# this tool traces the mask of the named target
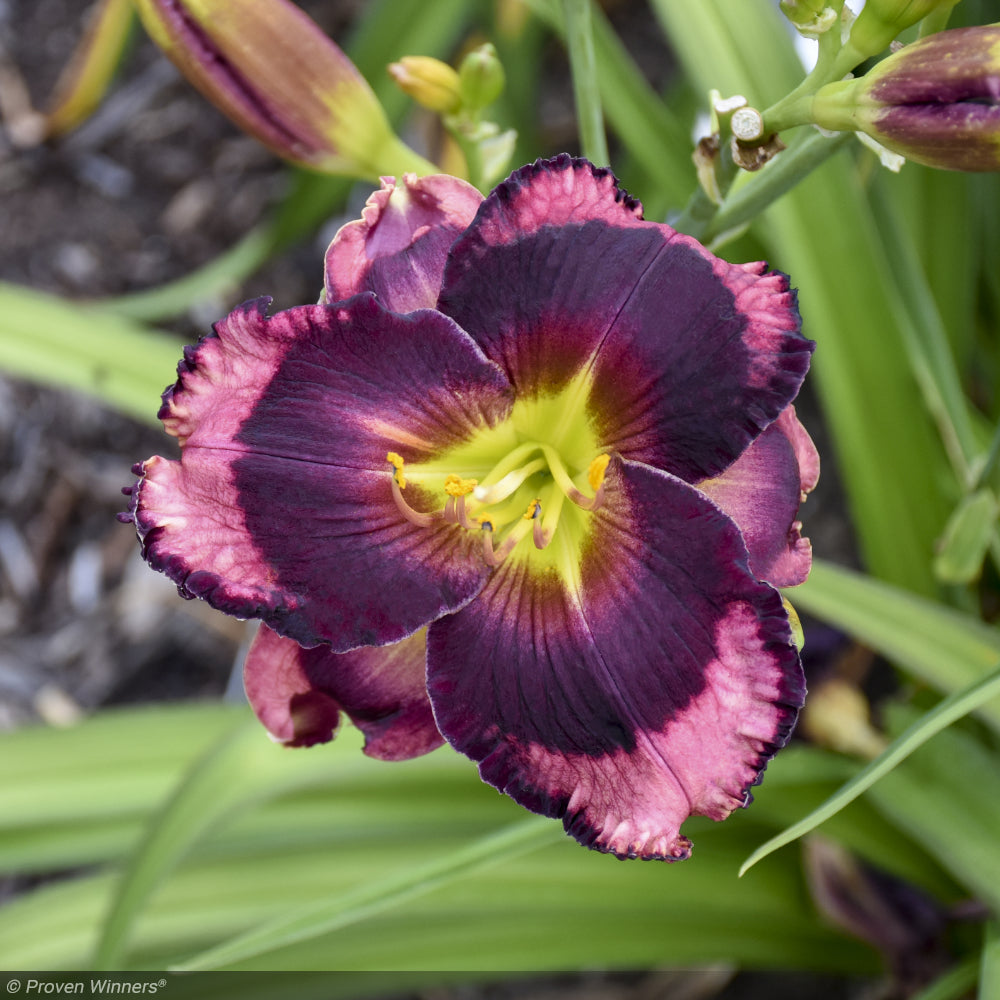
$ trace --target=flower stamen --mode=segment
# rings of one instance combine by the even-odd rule
[[[447,514],[447,510],[428,513],[418,511],[412,508],[402,496],[402,491],[406,486],[406,480],[404,472],[404,461],[398,453],[389,452],[386,458],[393,470],[391,482],[392,495],[397,508],[407,521],[419,527],[428,527]]]
[[[536,498],[531,503],[523,519],[532,521],[532,529],[533,543],[538,550],[544,549],[551,542],[552,532],[544,530],[542,519],[542,506],[540,498]]]
[[[393,471],[392,488],[395,505],[409,522],[425,528],[440,520],[482,533],[484,558],[489,566],[498,566],[530,532],[535,549],[544,550],[553,539],[566,499],[582,510],[594,510],[603,502],[605,474],[611,457],[606,453],[600,454],[591,461],[586,474],[587,482],[595,494],[588,496],[578,487],[557,450],[546,443],[532,441],[521,444],[506,454],[482,480],[452,473],[445,476],[442,489],[446,496],[443,508],[432,512],[415,511],[402,497],[407,482],[404,461],[398,453],[389,452],[386,457]],[[522,488],[527,492],[526,483],[539,472],[545,477],[534,486],[542,491],[524,507]],[[427,474],[421,471],[417,478],[424,478]],[[502,531],[502,542],[496,537]]]
[[[524,515],[511,531],[507,534],[499,548],[494,549],[494,524],[491,518],[484,515],[476,519],[483,533],[484,551],[484,556],[488,565],[495,567],[501,564],[527,534],[536,522],[534,515],[529,513]],[[529,511],[537,504],[540,510],[539,501],[532,501]]]

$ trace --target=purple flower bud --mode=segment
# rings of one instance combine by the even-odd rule
[[[382,174],[431,173],[433,167],[404,145],[392,131],[380,102],[355,66],[303,11],[287,0],[136,0],[137,11],[150,35],[194,86],[238,125],[281,156],[317,171],[374,178]]]
[[[1000,24],[944,31],[930,36],[904,48],[883,60],[863,77],[830,84],[818,90],[811,104],[811,121],[825,129],[862,131],[890,150],[927,166],[964,171],[1000,171]]]

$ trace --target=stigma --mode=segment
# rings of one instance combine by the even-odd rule
[[[525,442],[510,450],[481,476],[461,475],[457,472],[441,473],[419,465],[407,469],[400,453],[389,451],[385,457],[391,474],[390,486],[396,507],[407,521],[422,529],[444,522],[477,534],[482,538],[483,557],[488,566],[499,566],[529,535],[536,550],[543,550],[551,543],[568,500],[572,508],[584,511],[595,511],[603,503],[605,474],[610,460],[608,453],[597,454],[585,469],[570,470],[553,446],[540,442]],[[422,490],[443,493],[443,506],[425,511],[415,509],[403,495],[411,478]]]

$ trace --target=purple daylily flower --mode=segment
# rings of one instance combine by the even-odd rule
[[[778,587],[802,582],[811,562],[796,510],[819,473],[815,450],[791,408],[811,355],[786,278],[761,264],[731,265],[667,226],[642,221],[640,206],[619,189],[611,172],[564,156],[520,169],[484,200],[451,178],[409,178],[374,195],[362,221],[342,230],[328,253],[325,302],[266,315],[267,299],[240,306],[187,354],[160,413],[167,429],[181,441],[181,462],[154,457],[139,466],[129,508],[149,563],[175,580],[182,594],[264,623],[247,659],[246,688],[253,707],[276,739],[296,746],[331,739],[343,711],[366,733],[366,753],[389,760],[416,756],[446,741],[478,763],[482,778],[533,811],[557,817],[582,844],[620,856],[680,860],[691,852],[679,826],[691,813],[721,819],[746,802],[769,757],[788,740],[805,692],[800,663]]]

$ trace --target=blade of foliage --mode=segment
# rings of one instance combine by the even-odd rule
[[[979,996],[984,1000],[991,997],[1000,996],[1000,921],[994,919],[987,924],[985,930],[985,941],[982,953],[980,971],[980,989]]]
[[[952,727],[914,755],[871,791],[870,798],[875,807],[923,846],[973,894],[996,912],[1000,912],[1000,853],[997,849],[997,832],[1000,828],[1000,756],[961,727]],[[908,706],[893,706],[887,717],[892,731],[908,725],[907,733],[924,724]]]
[[[944,326],[951,354],[959,371],[967,371],[973,357],[978,276],[984,248],[984,238],[991,225],[990,200],[986,191],[974,192],[978,180],[986,179],[950,171],[908,168],[897,174],[882,173],[874,178],[880,198],[891,199],[893,205],[882,208],[891,212],[905,231],[908,255],[914,253],[919,257],[921,272],[930,289],[936,312]]]
[[[769,763],[763,784],[755,791],[752,807],[731,817],[726,823],[753,826],[760,839],[787,828],[812,811],[818,809],[862,770],[863,762],[804,744],[793,744]],[[968,894],[927,851],[876,808],[867,797],[860,797],[824,822],[824,834],[863,858],[870,864],[917,886],[939,899],[958,901]],[[750,879],[755,879],[763,869],[757,867]]]
[[[732,872],[753,841],[720,826],[698,830],[699,863],[668,867],[625,864],[586,852],[566,841],[460,878],[400,907],[241,964],[238,968],[535,971],[599,966],[630,967],[660,963],[738,962],[753,967],[779,967],[871,972],[877,965],[871,952],[821,925],[795,867],[770,866],[751,882],[735,883]],[[185,864],[160,888],[136,923],[122,966],[163,968],[278,916],[293,903],[306,909],[385,877],[387,858],[400,872],[445,856],[463,845],[450,831],[448,813],[440,812],[426,835],[410,836],[405,819],[428,786],[416,767],[415,797],[399,806],[400,819],[387,839],[371,843],[363,834],[332,847],[290,851],[278,842],[271,851]],[[84,968],[114,883],[108,875],[94,875],[40,889],[0,910],[0,965],[37,968]],[[329,823],[337,826],[336,799],[331,801]]]
[[[979,577],[985,557],[996,528],[1000,504],[991,489],[982,488],[964,497],[959,503],[946,525],[934,563],[936,575],[944,582],[962,584],[971,582]]]
[[[921,386],[926,406],[937,422],[942,439],[962,486],[967,486],[970,466],[979,449],[967,402],[943,321],[913,241],[908,238],[895,207],[902,197],[891,198],[885,188],[893,179],[880,178],[871,202],[881,229],[894,251],[886,256],[901,294],[901,305],[906,311],[909,321],[900,325],[911,366]],[[903,211],[909,211],[909,205],[904,205]]]
[[[699,3],[678,5],[671,0],[653,0],[652,7],[686,73],[706,98],[711,89],[718,89],[724,97],[742,93],[755,108],[763,109],[784,96],[797,85],[803,74],[783,16],[775,5],[765,0],[705,0]]]
[[[1000,697],[1000,661],[997,666],[985,678],[968,688],[949,696],[931,711],[916,721],[877,758],[868,765],[836,794],[819,808],[757,849],[740,867],[740,876],[763,858],[814,829],[874,785],[931,738],[953,723],[994,698]],[[1000,885],[1000,871],[998,871],[996,885]],[[995,843],[991,843],[991,847],[995,855]],[[923,796],[922,808],[927,801]]]
[[[549,823],[557,844],[479,871],[336,932],[292,945],[257,959],[257,967],[517,970],[734,960],[753,966],[871,971],[875,962],[870,952],[823,927],[809,905],[796,867],[766,866],[743,884],[733,880],[734,868],[760,838],[760,830],[783,822],[783,811],[770,811],[765,792],[782,790],[793,800],[815,796],[817,783],[837,783],[850,773],[852,762],[803,748],[773,762],[758,803],[735,823],[696,822],[690,832],[699,847],[697,863],[673,866],[626,864],[583,850],[563,837],[558,823]],[[293,770],[303,766],[315,775],[315,785],[269,801],[205,832],[137,914],[120,964],[160,969],[280,917],[294,906],[319,906],[385,879],[390,872],[406,873],[455,853],[472,841],[525,819],[525,813],[479,781],[470,762],[446,750],[402,764],[385,764],[360,754],[361,735],[348,727],[332,746],[289,753],[260,740],[258,745]],[[58,731],[42,728],[0,736],[0,754],[16,763],[23,782],[34,776],[39,788],[35,811],[70,831],[78,814],[94,821],[123,815],[121,802],[106,802],[100,812],[85,801],[104,773],[122,768],[122,745],[190,769],[192,758],[239,723],[246,713],[214,706],[191,706],[163,712],[119,712]],[[0,909],[0,966],[25,968],[85,968],[121,877],[105,872],[42,887]],[[48,791],[48,778],[79,755],[82,764],[78,794],[60,804],[58,782]],[[867,839],[900,840],[875,816],[865,821]],[[133,823],[163,814],[156,802],[140,797]],[[904,872],[921,864],[903,843],[899,853]],[[247,771],[261,770],[255,752],[243,760]],[[54,745],[32,764],[30,760],[50,737]],[[0,834],[9,818],[0,811]]]
[[[246,713],[244,709],[214,704],[104,711],[76,725],[59,729],[40,725],[0,734],[0,753],[4,761],[0,783],[0,830],[121,817],[140,817],[149,813],[164,797],[183,772]],[[129,767],[122,767],[122,747],[129,747]]]
[[[106,404],[147,422],[155,422],[156,402],[166,385],[173,381],[184,342],[115,315],[13,285],[0,283],[0,368],[12,375],[88,393]]]
[[[658,200],[678,207],[685,202],[695,181],[694,167],[690,159],[691,144],[688,127],[667,105],[646,81],[599,7],[592,6],[591,16],[600,94],[609,124],[629,154],[650,178]],[[565,38],[565,25],[558,0],[525,0],[532,12]],[[649,202],[654,194],[644,191]]]
[[[978,976],[978,959],[970,958],[954,966],[923,990],[912,996],[911,1000],[955,1000],[967,996],[969,992],[976,983]],[[981,1000],[987,1000],[989,994],[980,993]]]
[[[872,224],[870,209],[850,160],[842,158],[829,161],[768,211],[759,232],[772,249],[771,263],[796,275],[805,331],[818,342],[814,374],[825,416],[833,432],[835,452],[846,487],[855,526],[867,566],[877,576],[927,596],[938,591],[929,556],[950,511],[955,489],[941,441],[924,406],[915,378],[902,360],[908,356],[900,330],[910,319],[901,312],[881,237]]]
[[[222,967],[343,928],[383,912],[389,908],[419,897],[461,876],[489,865],[507,863],[521,854],[554,842],[563,835],[557,824],[541,817],[533,817],[473,841],[456,851],[450,851],[417,868],[406,868],[389,877],[362,885],[358,889],[312,907],[300,907],[282,917],[201,954],[179,966],[180,971],[194,971]]]
[[[609,162],[591,22],[591,0],[562,0],[577,122],[582,154],[597,166],[606,166]]]
[[[276,794],[289,786],[314,783],[325,776],[325,761],[318,755],[293,755],[269,742],[254,718],[244,718],[236,729],[195,763],[164,808],[150,819],[144,841],[130,859],[103,924],[94,962],[96,968],[114,968],[125,944],[131,923],[149,895],[193,844],[222,819],[265,797]]]
[[[954,692],[981,679],[1000,655],[1000,632],[971,616],[828,562],[816,559],[808,581],[791,592],[796,607],[842,629],[895,662],[912,676],[945,692]],[[1000,732],[1000,701],[981,705],[976,715],[995,730]]]

